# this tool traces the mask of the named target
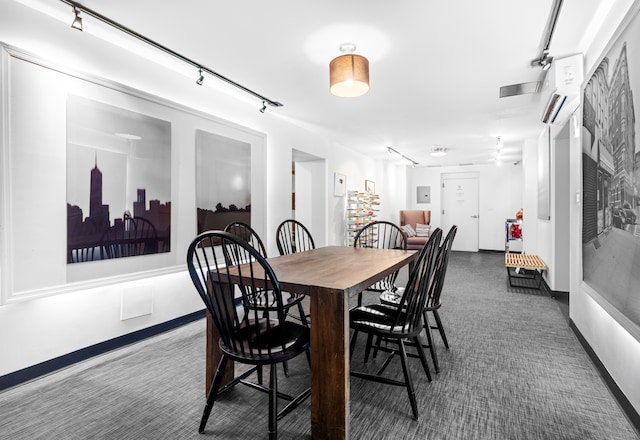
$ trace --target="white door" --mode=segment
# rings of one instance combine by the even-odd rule
[[[457,225],[458,229],[451,250],[477,252],[479,248],[479,185],[477,176],[463,176],[457,174],[449,177],[443,174],[442,181],[442,222],[443,236],[445,236],[452,225]]]

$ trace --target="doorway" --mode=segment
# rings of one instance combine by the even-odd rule
[[[306,226],[313,237],[316,247],[323,246],[327,244],[326,195],[326,160],[298,150],[292,149],[292,217]]]
[[[456,237],[452,245],[452,250],[461,251],[477,252],[479,248],[479,180],[478,173],[453,173],[442,175],[442,210],[441,221],[444,235],[454,225],[458,226]]]

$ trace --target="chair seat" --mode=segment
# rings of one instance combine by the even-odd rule
[[[281,326],[276,319],[263,318],[256,320],[251,320],[242,324],[234,339],[237,344],[235,350],[229,347],[220,339],[220,349],[232,359],[251,364],[271,363],[289,360],[303,352],[310,341],[310,334],[309,327],[286,320]],[[253,350],[248,349],[250,345]]]
[[[402,297],[404,291],[403,287],[394,290],[387,290],[383,291],[380,295],[380,300],[383,304],[392,305],[398,305]]]
[[[251,308],[268,311],[276,311],[278,304],[272,290],[263,290],[251,298],[252,300]],[[306,297],[302,294],[298,294],[287,292],[281,292],[282,302],[283,307],[287,309],[301,302]]]
[[[378,292],[384,292],[388,291],[390,292],[394,292],[398,290],[398,287],[393,283],[386,279],[382,279],[384,280],[379,281],[365,289],[365,290],[369,291]]]
[[[398,313],[397,306],[393,306],[382,304],[374,304],[370,305],[357,307],[350,311],[350,320],[352,328],[361,330],[374,329],[382,336],[387,335],[401,336],[406,333],[403,327],[394,326]],[[401,323],[406,321],[404,312],[400,312]]]
[[[380,294],[380,299],[381,303],[390,306],[397,306],[401,300],[404,288],[399,288],[394,291],[392,290],[386,290]],[[427,311],[431,311],[439,309],[441,305],[439,304],[430,304],[428,303],[423,310]],[[430,297],[427,301],[430,302]]]

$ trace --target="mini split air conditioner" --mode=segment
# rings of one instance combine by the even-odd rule
[[[583,55],[578,54],[572,56],[559,59],[555,58],[547,74],[541,89],[541,101],[543,105],[541,121],[546,124],[563,125],[580,104],[580,89],[584,78]]]

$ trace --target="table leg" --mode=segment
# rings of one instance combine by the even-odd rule
[[[326,290],[314,287],[310,293],[311,305],[311,422],[312,439],[349,439],[349,401],[350,397],[349,378],[350,369],[349,346],[349,325],[348,296],[342,291]]]

